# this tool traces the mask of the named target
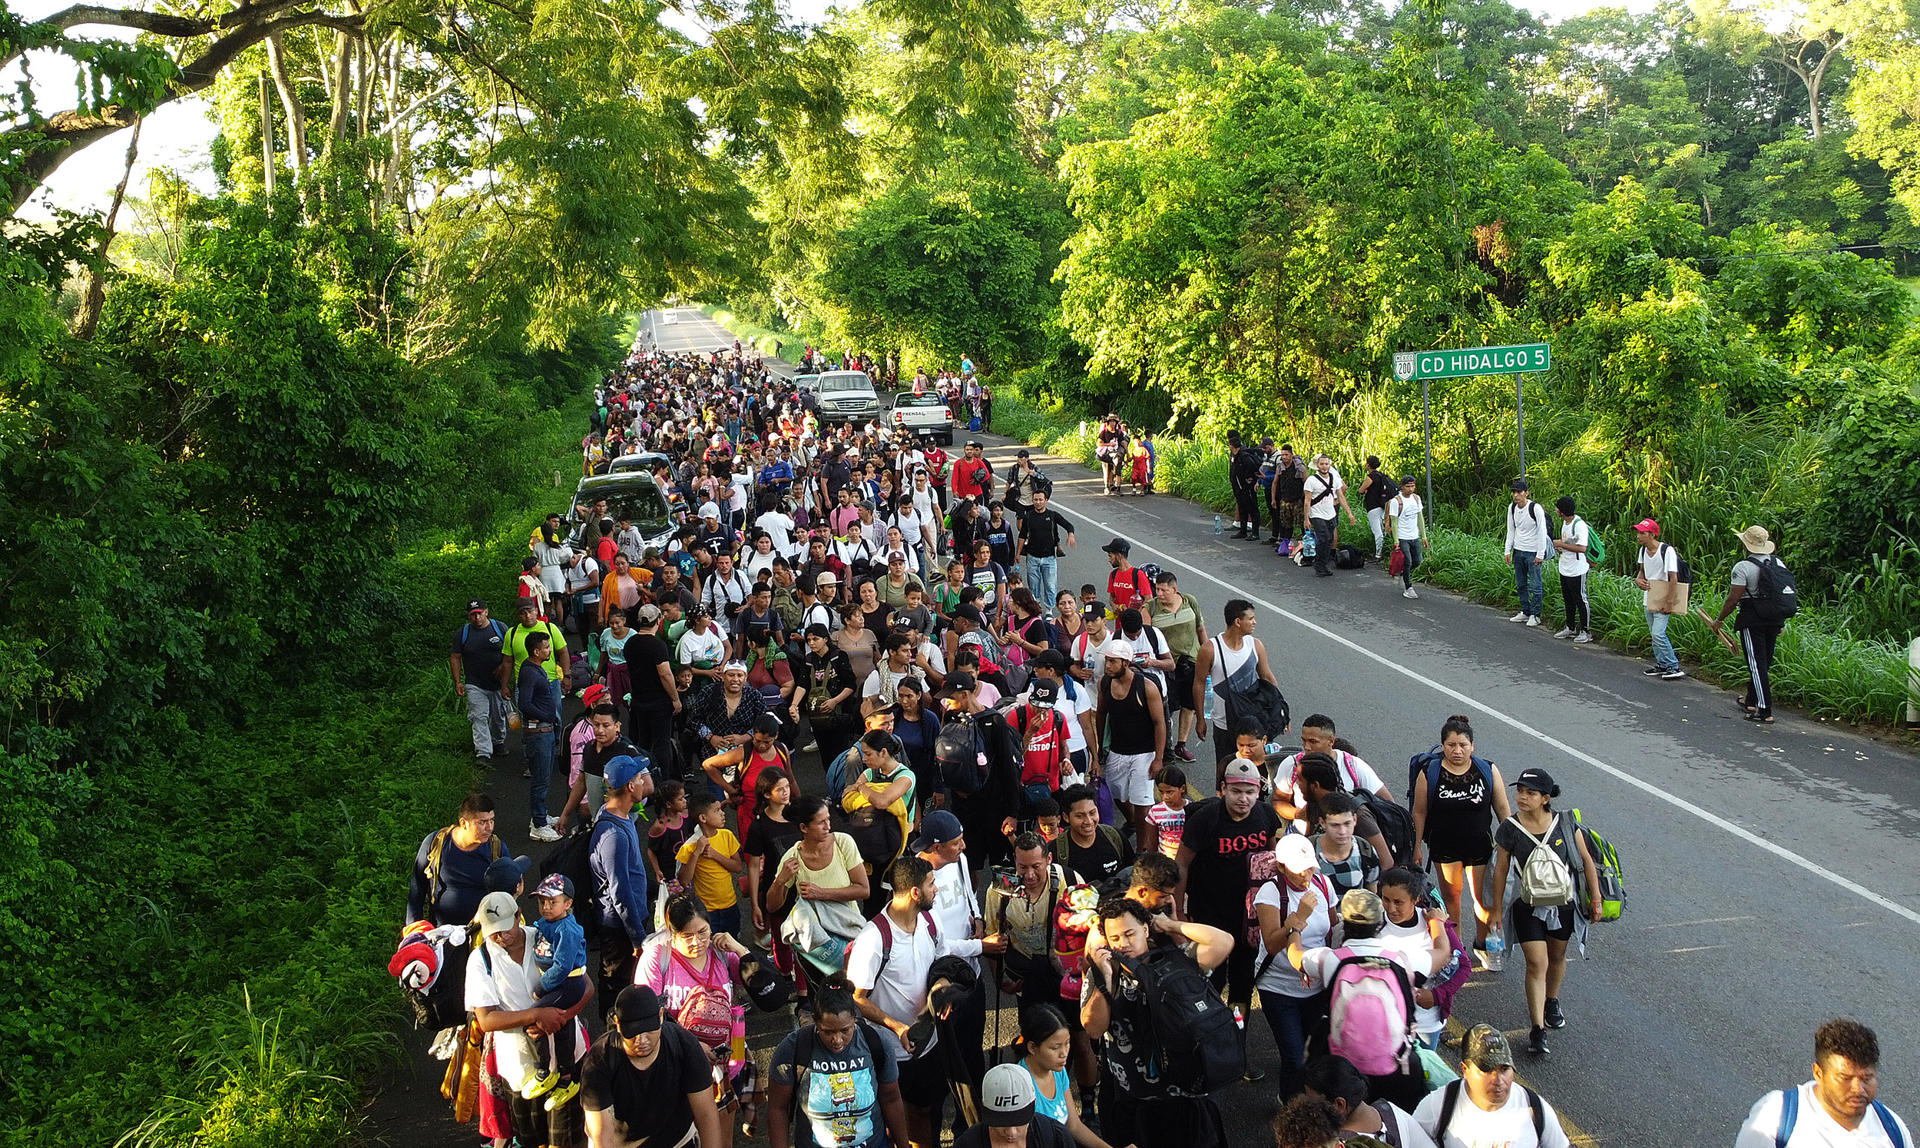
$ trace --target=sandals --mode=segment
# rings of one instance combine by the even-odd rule
[[[1771,715],[1761,715],[1755,711],[1749,711],[1746,716],[1745,720],[1758,724],[1774,724],[1775,718]]]

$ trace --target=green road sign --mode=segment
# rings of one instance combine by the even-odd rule
[[[1512,374],[1548,371],[1552,365],[1549,344],[1538,344],[1485,347],[1414,352],[1411,375],[1401,375],[1407,352],[1396,356],[1396,377],[1419,379],[1435,379],[1488,374]]]

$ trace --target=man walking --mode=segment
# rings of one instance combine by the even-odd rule
[[[547,801],[553,768],[553,758],[560,717],[558,702],[549,686],[545,665],[551,655],[551,640],[547,634],[535,632],[526,639],[527,658],[521,666],[516,698],[523,716],[522,747],[529,784],[530,838],[536,841],[550,842],[559,840],[559,834],[551,827],[547,813]]]
[[[1514,1080],[1511,1046],[1503,1033],[1489,1024],[1477,1024],[1467,1033],[1463,1046],[1461,1078],[1425,1096],[1413,1113],[1415,1121],[1434,1143],[1447,1148],[1496,1144],[1514,1148],[1570,1148],[1570,1140],[1553,1108],[1540,1096]]]
[[[1306,470],[1302,460],[1295,454],[1290,444],[1282,444],[1274,458],[1274,473],[1267,493],[1272,520],[1273,540],[1282,546],[1280,552],[1283,556],[1291,549],[1294,533],[1300,524],[1300,506],[1303,501]]]
[[[1260,461],[1256,452],[1245,446],[1238,431],[1229,431],[1227,436],[1230,453],[1230,483],[1236,502],[1236,531],[1231,537],[1242,540],[1250,539],[1258,540],[1258,496]]]
[[[1359,520],[1347,499],[1345,483],[1327,455],[1319,454],[1314,457],[1314,472],[1305,482],[1304,491],[1308,504],[1308,524],[1313,531],[1315,544],[1315,571],[1317,576],[1332,577],[1332,571],[1329,567],[1334,541],[1337,508],[1344,508],[1349,524],[1357,524]]]
[[[1503,548],[1505,561],[1513,568],[1521,610],[1508,620],[1536,628],[1540,625],[1544,591],[1542,569],[1549,551],[1551,534],[1544,510],[1529,498],[1529,483],[1524,478],[1514,480],[1511,486],[1512,501],[1507,511]]]
[[[507,737],[506,704],[509,688],[505,647],[506,628],[490,618],[487,603],[476,598],[469,603],[468,620],[455,635],[450,660],[457,696],[465,698],[476,764],[491,764],[494,755],[505,751]]]
[[[640,831],[634,821],[634,809],[653,792],[653,778],[645,762],[624,754],[605,763],[606,806],[594,822],[589,849],[589,866],[599,893],[600,933],[600,975],[598,991],[604,1018],[622,987],[633,983],[638,951],[651,932],[651,889]]]
[[[1051,508],[1049,494],[1036,488],[1031,495],[1031,507],[1021,515],[1016,545],[1016,555],[1024,555],[1027,563],[1027,584],[1045,614],[1052,610],[1057,592],[1057,570],[1059,558],[1064,556],[1065,549],[1078,546],[1072,525],[1057,511]]]
[[[1588,557],[1591,539],[1590,527],[1576,514],[1576,502],[1572,496],[1562,496],[1555,503],[1562,520],[1558,538],[1552,544],[1558,555],[1557,564],[1562,593],[1565,625],[1552,636],[1556,638],[1572,637],[1576,644],[1592,643],[1590,625],[1591,613],[1586,579],[1591,566]]]
[[[1657,609],[1655,584],[1679,581],[1678,556],[1672,547],[1660,542],[1658,522],[1648,517],[1635,525],[1641,546],[1639,555],[1640,571],[1635,580],[1637,586],[1643,590],[1643,613],[1649,629],[1655,665],[1641,672],[1646,676],[1674,680],[1686,677],[1667,634],[1676,587],[1660,587]]]
[[[1109,746],[1104,769],[1118,814],[1132,821],[1135,841],[1145,838],[1146,813],[1154,802],[1154,781],[1163,769],[1167,742],[1167,717],[1163,692],[1153,677],[1134,668],[1135,646],[1124,637],[1115,637],[1103,648],[1104,676],[1099,688],[1096,712],[1096,743]]]
[[[1770,1092],[1754,1104],[1737,1135],[1734,1148],[1824,1148],[1856,1145],[1865,1148],[1904,1148],[1914,1142],[1905,1121],[1877,1099],[1879,1049],[1876,1034],[1868,1027],[1853,1020],[1835,1019],[1823,1024],[1816,1032],[1812,1079],[1792,1089]]]
[[[1735,627],[1741,636],[1741,643],[1749,671],[1748,688],[1741,703],[1748,720],[1764,724],[1774,723],[1770,675],[1776,644],[1786,621],[1797,613],[1797,593],[1791,571],[1773,554],[1776,548],[1764,527],[1752,526],[1739,533],[1747,556],[1734,565],[1728,594],[1712,624],[1717,633],[1723,633],[1723,623],[1729,612],[1739,609]]]
[[[1193,595],[1183,593],[1173,572],[1164,570],[1155,584],[1155,594],[1146,607],[1149,619],[1164,637],[1174,662],[1168,685],[1167,703],[1179,712],[1173,750],[1174,756],[1183,762],[1194,762],[1194,755],[1186,744],[1193,733],[1196,713],[1192,704],[1196,665],[1200,649],[1208,639],[1198,602]]]

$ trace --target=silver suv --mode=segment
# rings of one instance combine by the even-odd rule
[[[864,371],[832,371],[821,374],[817,386],[819,417],[825,423],[839,423],[877,419],[881,413],[881,402],[870,378]]]

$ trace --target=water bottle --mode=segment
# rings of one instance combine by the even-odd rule
[[[1217,535],[1223,535],[1223,520],[1217,512],[1213,517],[1213,532]]]
[[[1504,935],[1500,934],[1494,934],[1487,939],[1485,950],[1484,964],[1488,972],[1501,972],[1504,967],[1504,957],[1506,946]]]

